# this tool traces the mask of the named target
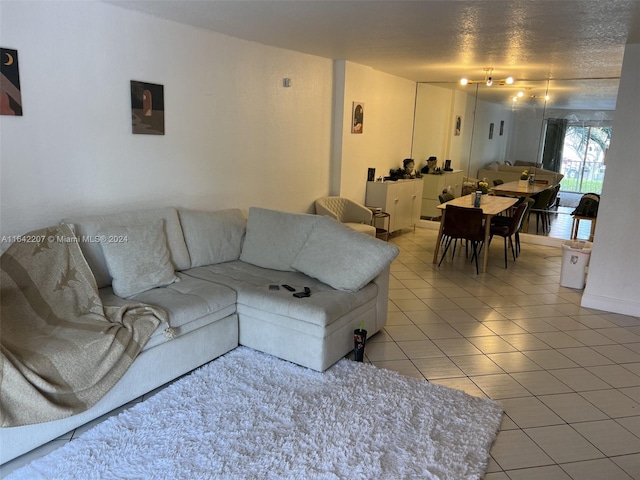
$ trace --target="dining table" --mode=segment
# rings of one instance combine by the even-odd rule
[[[500,195],[522,197],[529,197],[537,194],[550,187],[548,184],[536,183],[531,184],[527,182],[526,186],[517,181],[511,181],[492,187],[489,192],[495,195]]]
[[[483,262],[482,272],[487,272],[491,218],[511,208],[518,202],[519,198],[515,197],[511,197],[490,195],[483,195],[479,207],[474,207],[474,202],[475,194],[471,194],[462,196],[441,204],[436,207],[442,211],[442,213],[439,230],[432,263],[437,264],[439,251],[442,239],[445,215],[447,205],[453,205],[468,208],[478,208],[482,210],[485,226],[485,230]]]

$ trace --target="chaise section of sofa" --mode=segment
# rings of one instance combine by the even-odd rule
[[[353,230],[328,217],[283,212],[251,207],[248,217],[245,237],[239,260],[200,266],[184,272],[185,274],[228,286],[237,292],[237,309],[239,320],[239,343],[322,372],[353,349],[352,331],[363,323],[371,336],[386,324],[389,265],[398,253],[397,247]],[[299,293],[307,286],[312,294],[308,297],[298,298],[281,285],[289,285]],[[278,285],[278,290],[269,289],[270,285]]]

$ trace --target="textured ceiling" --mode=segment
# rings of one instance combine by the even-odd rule
[[[115,0],[107,2],[170,20],[261,43],[329,58],[348,60],[418,82],[457,82],[463,75],[475,79],[484,79],[484,68],[492,66],[494,79],[512,76],[517,80],[514,90],[528,83],[539,87],[540,80],[605,79],[619,78],[625,43],[640,43],[640,0],[416,0],[412,1],[344,0],[260,0],[256,1],[234,0]],[[559,87],[555,99],[566,106],[600,109],[614,109],[618,81],[554,82]]]

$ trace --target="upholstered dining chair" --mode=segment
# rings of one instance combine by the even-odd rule
[[[527,232],[528,228],[528,216],[532,207],[536,201],[530,197],[521,197],[517,202],[510,210],[510,214],[507,216],[500,215],[492,217],[491,224],[496,224],[504,226],[509,224],[518,207],[523,203],[526,207],[523,214],[523,218],[520,224],[520,228],[514,233],[515,245],[515,253],[517,258],[521,250],[520,241],[520,232]]]
[[[560,184],[556,184],[555,186],[551,187],[553,191],[553,192],[548,202],[547,209],[548,211],[552,208],[557,207],[556,202],[556,200],[558,197],[561,186]]]
[[[554,188],[547,188],[535,196],[535,203],[531,207],[529,214],[529,218],[532,212],[536,212],[536,233],[538,233],[540,223],[542,223],[542,233],[547,234],[550,227],[550,220],[547,209],[551,198],[554,193]]]
[[[439,195],[438,198],[441,204],[449,201],[454,199],[455,198],[453,194],[449,193],[443,193]]]
[[[459,240],[466,240],[471,242],[473,254],[471,260],[475,259],[476,273],[479,273],[478,261],[479,247],[483,244],[485,233],[483,225],[483,214],[481,209],[477,208],[470,208],[451,205],[447,205],[444,213],[443,236],[445,248],[442,256],[438,265],[440,267],[453,241],[452,259],[454,259],[457,242]]]
[[[336,196],[330,196],[316,199],[315,204],[316,214],[329,216],[352,228],[357,231],[376,237],[376,227],[372,225],[373,212],[365,206],[347,198]]]
[[[518,255],[517,251],[520,247],[515,247],[514,243],[518,245],[519,241],[516,237],[518,236],[528,205],[526,202],[522,202],[518,206],[512,216],[508,217],[493,217],[490,227],[490,242],[494,235],[502,236],[504,240],[504,255],[505,267],[506,269],[508,264],[507,259],[508,255],[507,253],[508,249],[507,244],[508,243],[515,261]]]

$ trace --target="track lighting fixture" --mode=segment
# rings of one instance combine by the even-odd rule
[[[462,78],[460,81],[461,85],[476,84],[484,83],[485,85],[490,86],[494,85],[495,82],[499,85],[510,85],[514,83],[513,77],[507,77],[503,79],[494,80],[492,76],[493,69],[492,67],[488,67],[483,69],[485,73],[484,80],[470,80],[466,78]]]

